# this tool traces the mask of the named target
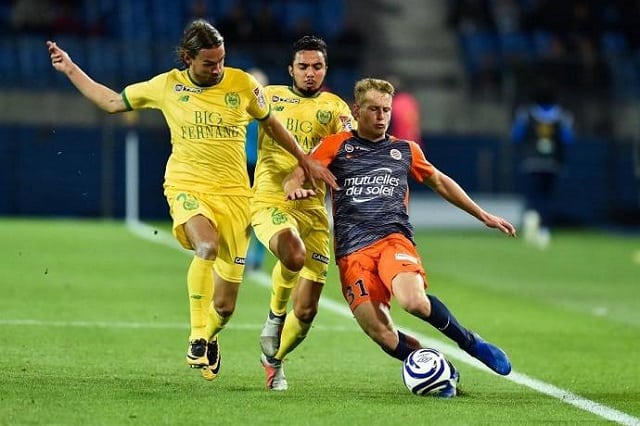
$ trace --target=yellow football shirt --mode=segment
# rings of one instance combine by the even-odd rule
[[[309,153],[319,142],[323,137],[346,130],[352,129],[353,119],[349,106],[339,97],[329,92],[320,92],[312,97],[305,97],[297,95],[289,86],[279,85],[265,86],[265,96],[271,107],[271,113],[275,115],[292,134],[305,153]],[[258,158],[255,172],[254,193],[254,201],[277,205],[287,203],[284,199],[283,180],[298,164],[296,159],[261,129],[258,133]],[[297,202],[296,207],[300,209],[309,209],[324,208],[325,187],[322,183],[321,189],[315,197]]]
[[[241,70],[227,67],[220,83],[210,87],[200,87],[191,80],[186,70],[180,71],[176,69],[156,76],[149,80],[127,86],[122,93],[123,99],[130,109],[152,108],[161,110],[170,129],[172,149],[165,171],[165,187],[171,187],[209,194],[251,196],[247,171],[245,147],[246,139],[246,126],[253,118],[261,120],[269,115],[269,106],[264,97],[263,89],[251,75]]]

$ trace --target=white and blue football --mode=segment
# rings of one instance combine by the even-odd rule
[[[459,374],[451,362],[449,362],[441,352],[431,348],[423,348],[414,351],[404,360],[402,368],[402,376],[404,384],[413,394],[420,395],[433,395],[443,397],[451,397],[456,396],[459,378]]]

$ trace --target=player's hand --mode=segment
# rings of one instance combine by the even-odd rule
[[[302,167],[305,173],[305,175],[310,182],[314,188],[317,188],[316,180],[322,180],[333,189],[338,189],[337,180],[333,173],[324,166],[317,161],[306,156],[304,160],[299,162],[300,167]]]
[[[58,47],[56,43],[51,41],[46,42],[50,56],[53,67],[58,71],[66,73],[72,68],[73,63],[68,53],[59,47]]]
[[[311,189],[307,189],[298,187],[287,192],[286,195],[286,200],[295,201],[293,200],[305,199],[316,195],[316,194],[315,190]]]
[[[516,237],[516,228],[510,222],[503,218],[495,215],[489,214],[485,219],[484,224],[490,228],[497,229],[511,237]]]

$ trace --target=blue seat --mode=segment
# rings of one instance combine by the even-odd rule
[[[19,76],[17,64],[18,62],[18,57],[16,43],[16,39],[12,37],[2,37],[0,40],[0,87],[11,87],[17,85],[19,82]]]
[[[478,32],[469,34],[462,35],[460,40],[465,66],[469,75],[474,76],[481,72],[497,68],[499,65],[500,52],[496,37],[491,32]]]
[[[18,56],[17,67],[21,84],[24,88],[41,88],[48,87],[54,80],[55,72],[52,68],[48,52],[46,46],[46,38],[38,36],[22,36],[17,39],[17,52]]]
[[[116,90],[122,85],[122,70],[121,49],[118,42],[114,40],[105,38],[91,38],[86,40],[87,60],[86,68],[88,73],[96,80]]]
[[[505,66],[510,66],[516,63],[520,63],[529,61],[533,54],[533,48],[532,43],[529,37],[526,33],[510,33],[500,34],[497,36],[497,40],[500,52],[502,64]]]

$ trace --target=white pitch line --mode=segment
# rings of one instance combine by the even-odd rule
[[[46,327],[65,327],[88,328],[123,329],[145,329],[188,330],[189,325],[185,323],[166,323],[144,322],[81,321],[68,321],[32,319],[0,319],[0,326],[23,326]],[[350,327],[346,326],[326,326],[313,324],[313,331],[334,332],[347,332],[360,333],[360,329],[355,326]],[[226,327],[226,329],[255,331],[263,328],[264,324],[233,323]]]
[[[585,398],[568,391],[513,370],[508,376],[501,376],[505,379],[526,387],[538,392],[554,398],[605,419],[627,426],[640,426],[640,418]],[[404,329],[410,334],[417,338],[424,344],[438,348],[450,357],[460,362],[491,373],[495,374],[484,365],[461,350],[457,347],[445,342],[431,338],[413,330]],[[132,221],[127,223],[127,227],[135,234],[150,241],[174,247],[192,255],[191,251],[186,251],[166,232],[158,231],[139,221]],[[345,304],[339,303],[322,296],[320,302],[321,307],[334,313],[349,318],[353,318],[351,311]],[[254,272],[249,275],[263,286],[269,288],[271,287],[270,278],[267,274]]]

